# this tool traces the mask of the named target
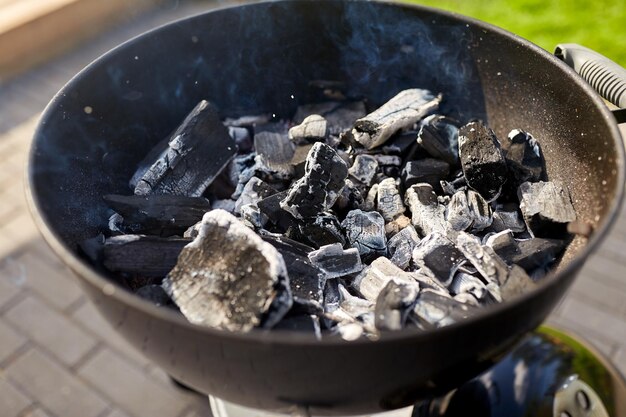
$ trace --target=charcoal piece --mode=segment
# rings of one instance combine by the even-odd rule
[[[352,288],[362,297],[372,302],[375,302],[381,290],[386,286],[388,282],[392,280],[415,286],[418,290],[420,285],[413,275],[402,270],[396,266],[388,259],[384,257],[379,257],[368,266],[358,275],[354,279],[351,284]]]
[[[425,183],[421,183],[412,186],[407,189],[405,195],[405,202],[412,214],[412,222],[419,234],[425,236],[434,232],[445,233],[446,229],[445,212],[445,207],[439,204],[435,193],[430,185]]]
[[[288,135],[291,141],[297,144],[309,143],[319,141],[324,141],[328,133],[327,122],[325,118],[319,115],[315,114],[307,117],[299,124],[290,129]]]
[[[373,156],[378,163],[379,167],[400,167],[402,164],[402,157],[395,155],[375,154],[371,156]]]
[[[265,233],[262,236],[263,240],[272,245],[280,254],[284,260],[289,277],[291,290],[295,304],[306,304],[311,302],[318,306],[323,306],[323,292],[326,281],[326,275],[321,269],[309,261],[308,254],[314,249],[307,246],[280,235],[276,235]]]
[[[227,129],[221,122],[216,108],[208,102],[203,100],[197,105],[168,139],[166,144],[162,143],[158,145],[158,149],[151,151],[147,158],[140,165],[139,170],[135,173],[136,185],[134,193],[138,195],[161,194],[170,194],[194,197],[199,197],[228,164],[238,151],[234,140],[230,136]]]
[[[343,311],[364,324],[370,328],[374,328],[374,318],[373,316],[375,303],[371,301],[352,295],[343,285],[339,284],[338,287],[341,297],[340,307]]]
[[[228,166],[226,171],[230,181],[236,188],[232,195],[230,197],[235,200],[240,196],[246,183],[255,175],[256,167],[256,153],[254,152],[248,154],[236,156]]]
[[[236,201],[235,201],[231,199],[223,199],[219,200],[214,200],[212,204],[211,203],[212,209],[221,209],[226,211],[232,214],[235,212]]]
[[[250,132],[247,128],[243,127],[236,127],[232,126],[228,128],[229,135],[235,142],[240,153],[247,153],[253,151],[253,141]]]
[[[269,123],[272,117],[268,114],[261,114],[259,115],[250,115],[242,116],[238,118],[226,118],[223,124],[229,127],[253,127],[259,125],[263,125]]]
[[[461,293],[454,296],[453,299],[458,302],[465,304],[467,304],[473,307],[479,307],[482,305],[479,301],[475,296],[470,293]]]
[[[401,92],[394,97],[374,112],[356,121],[352,133],[355,139],[367,149],[371,149],[385,143],[393,134],[399,130],[411,127],[415,123],[437,109],[441,100],[441,96],[437,97],[433,96],[430,91],[421,89],[409,89]]]
[[[352,341],[357,340],[363,336],[365,332],[362,324],[355,322],[342,322],[338,324],[337,329],[342,339],[348,341]]]
[[[358,186],[353,182],[349,179],[345,179],[345,185],[340,194],[333,208],[341,212],[353,210],[362,207],[364,203],[364,199],[362,194]]]
[[[466,191],[458,191],[453,194],[446,208],[446,220],[451,228],[452,230],[459,231],[467,230],[473,223],[472,213],[469,204]]]
[[[488,227],[492,224],[492,211],[489,205],[480,194],[472,190],[467,190],[467,199],[472,221],[471,227],[472,231],[477,232],[481,231]]]
[[[477,300],[481,301],[486,299],[488,295],[488,291],[486,285],[478,278],[472,275],[462,272],[458,272],[454,277],[449,287],[450,292],[454,296],[467,293],[472,295]]]
[[[478,271],[488,284],[492,283],[497,285],[501,285],[506,281],[509,271],[506,264],[494,251],[491,247],[481,245],[480,241],[475,237],[462,231],[458,236],[457,241],[457,247],[469,261]]]
[[[402,182],[405,188],[408,188],[418,183],[429,183],[433,188],[438,189],[441,187],[440,182],[448,176],[449,172],[449,164],[440,160],[428,158],[412,161],[408,161],[402,171]]]
[[[330,213],[322,213],[315,218],[304,223],[299,224],[299,230],[302,236],[306,237],[307,241],[311,243],[313,247],[318,248],[322,246],[338,243],[343,247],[346,243],[346,238],[342,230],[341,225],[337,217]]]
[[[103,264],[109,271],[136,274],[147,277],[165,277],[174,266],[181,251],[191,240],[184,238],[163,238],[154,236],[136,235],[121,235],[112,237],[106,239],[102,252]]]
[[[375,325],[378,330],[401,330],[405,325],[408,316],[418,295],[419,290],[415,285],[411,285],[404,283],[398,283],[392,280],[381,290],[376,301],[374,314],[375,318]]]
[[[294,153],[290,163],[294,168],[296,172],[294,172],[294,176],[298,179],[298,175],[300,176],[304,175],[304,165],[306,161],[307,156],[311,149],[314,144],[307,144],[295,146]],[[302,172],[300,173],[297,172],[300,166],[302,167]]]
[[[378,163],[377,159],[370,155],[362,154],[364,155],[357,155],[352,166],[348,169],[349,176],[353,178],[362,184],[369,186],[377,172],[378,168]]]
[[[520,209],[529,230],[533,236],[542,237],[560,236],[565,232],[567,223],[576,220],[576,214],[574,210],[569,192],[565,185],[554,181],[549,182],[542,182],[532,183],[526,182],[520,185],[518,191],[518,195],[520,203]]]
[[[379,186],[378,184],[373,184],[370,188],[364,200],[363,204],[361,208],[364,211],[371,211],[375,210],[375,208],[377,197],[378,190]]]
[[[123,234],[133,234],[138,233],[141,229],[141,225],[131,224],[124,226],[124,218],[118,213],[114,213],[109,217],[108,224],[108,229],[113,236]],[[137,232],[133,231],[137,227]]]
[[[470,316],[476,309],[468,304],[459,302],[450,297],[446,297],[436,292],[426,289],[421,291],[413,308],[413,312],[420,322],[431,327],[440,327],[460,321]]]
[[[174,303],[170,297],[163,288],[162,286],[153,284],[142,287],[136,290],[135,294],[141,298],[157,306],[163,306],[170,307],[174,306]]]
[[[406,270],[409,265],[412,258],[413,249],[421,241],[414,228],[410,224],[392,237],[388,242],[387,247],[391,262],[402,270]]]
[[[420,267],[422,272],[431,277],[436,279],[444,286],[448,286],[453,277],[453,273],[465,259],[463,255],[450,240],[440,233],[434,232],[423,238],[415,247],[412,254],[412,259],[415,264]]]
[[[462,171],[458,171],[458,176],[456,176],[454,180],[450,181],[443,181],[445,180],[440,181],[440,185],[442,190],[445,194],[450,196],[454,195],[457,191],[465,191],[468,187],[464,176]]]
[[[509,174],[509,181],[514,189],[525,182],[537,182],[545,179],[545,163],[540,145],[534,137],[529,133],[519,129],[514,129],[508,135],[503,144],[504,152]]]
[[[417,136],[417,143],[433,157],[444,161],[453,166],[459,166],[458,142],[459,130],[456,124],[453,120],[441,115],[431,115],[424,119],[421,125],[421,128]]]
[[[327,278],[335,278],[345,276],[349,274],[360,272],[363,268],[357,248],[352,248],[344,250],[341,244],[337,243],[320,247],[318,250],[309,253],[308,257],[312,264],[316,266],[324,272]]]
[[[339,284],[340,284],[338,279],[327,279],[323,292],[323,299],[324,311],[331,311],[339,308],[341,300],[341,294],[339,290]]]
[[[485,245],[490,247],[500,256],[505,260],[509,257],[503,255],[513,254],[518,251],[518,246],[513,234],[513,232],[509,229],[492,234],[485,240]],[[508,262],[509,264],[512,262]]]
[[[480,122],[471,122],[459,129],[459,155],[463,171],[468,185],[489,202],[498,197],[506,180],[507,166],[498,139],[492,130]]]
[[[500,232],[508,229],[515,233],[522,233],[526,231],[526,225],[521,215],[518,210],[514,210],[496,209],[493,213],[492,219],[491,230],[496,232]]]
[[[533,281],[527,274],[522,267],[516,265],[512,265],[506,281],[501,285],[500,290],[502,300],[505,301],[522,294],[527,293],[537,287],[538,284]]]
[[[153,195],[141,196],[105,195],[104,199],[108,206],[120,214],[123,218],[122,226],[131,227],[134,233],[143,233],[159,235],[164,237],[182,233],[190,226],[201,220],[204,213],[211,209],[211,205],[207,199],[200,197],[188,197],[172,195]]]
[[[517,240],[513,239],[512,234],[498,238],[499,234],[491,238],[488,243],[501,258],[509,265],[518,265],[527,271],[531,271],[540,268],[545,268],[555,261],[556,258],[565,247],[565,241],[554,239],[536,238]]]
[[[377,195],[377,210],[382,216],[385,221],[391,222],[397,217],[403,214],[406,210],[399,191],[397,187],[396,182],[393,178],[387,178],[379,183]]]
[[[270,327],[280,320],[291,307],[292,303],[286,266],[282,256],[276,249],[244,225],[236,218],[224,210],[214,210],[204,215],[198,237],[183,249],[176,265],[167,276],[168,285],[166,289],[188,320],[196,324],[236,331],[246,332],[263,323],[265,327]],[[271,317],[266,316],[269,310],[273,311]],[[282,300],[279,305],[273,302],[277,299]]]
[[[389,239],[411,224],[411,219],[404,215],[400,215],[392,221],[385,224],[385,233],[388,239]]]
[[[409,131],[409,132],[398,134],[391,137],[385,144],[382,148],[383,154],[402,156],[400,157],[406,158],[411,153],[411,149],[417,146],[416,137],[417,133],[413,131]]]
[[[294,146],[286,135],[267,131],[263,131],[255,134],[254,139],[254,146],[258,157],[257,160],[265,167],[269,170],[278,172],[286,175],[290,175],[293,169],[291,162],[295,152]]]
[[[344,185],[348,172],[348,167],[332,148],[320,142],[316,142],[308,155],[305,168],[305,175],[290,186],[286,197],[279,203],[282,209],[289,212],[295,217],[301,219],[312,217],[331,208],[337,199]]]
[[[256,177],[252,177],[245,185],[241,194],[235,203],[234,212],[238,214],[240,212],[242,205],[255,204],[262,199],[268,197],[277,193],[277,191],[271,186],[262,180]]]
[[[269,219],[266,215],[261,212],[259,208],[256,204],[244,204],[240,209],[241,218],[243,223],[255,230],[263,228],[267,223]]]
[[[287,191],[283,191],[262,199],[257,202],[257,205],[262,213],[268,217],[269,221],[285,230],[286,230],[290,227],[298,227],[297,220],[288,212],[281,208],[280,203],[287,195]]]
[[[319,318],[317,316],[309,314],[299,314],[291,316],[293,315],[285,317],[273,327],[273,331],[290,331],[305,332],[313,334],[319,339],[321,339],[321,330]]]
[[[386,238],[384,228],[384,219],[378,212],[367,212],[357,209],[349,212],[341,225],[345,231],[348,240],[351,246],[357,248],[361,255],[373,255],[383,253],[386,249]]]

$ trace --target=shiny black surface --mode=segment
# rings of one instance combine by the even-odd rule
[[[546,52],[506,32],[464,17],[406,5],[355,1],[288,1],[257,4],[213,12],[166,26],[131,41],[100,58],[74,78],[48,106],[34,138],[29,167],[30,192],[35,219],[48,243],[77,274],[86,292],[113,326],[153,361],[183,383],[226,400],[257,408],[286,409],[295,403],[309,406],[315,415],[375,412],[409,405],[417,399],[445,393],[492,365],[524,335],[542,322],[566,290],[590,250],[601,240],[614,217],[622,197],[624,169],[623,149],[615,121],[599,99],[570,69]],[[445,111],[461,120],[482,117],[501,135],[521,126],[541,139],[549,177],[568,184],[579,216],[597,228],[588,246],[576,239],[568,249],[556,275],[547,279],[537,290],[514,301],[487,309],[469,320],[435,331],[407,331],[385,334],[377,341],[316,340],[308,335],[256,331],[249,334],[233,334],[191,325],[173,312],[149,305],[117,286],[76,256],[76,243],[95,234],[108,218],[102,195],[131,193],[126,184],[136,165],[151,146],[169,133],[201,98],[214,101],[226,117],[267,111],[289,118],[298,104],[321,99],[308,82],[319,79],[342,81],[349,97],[368,97],[374,107],[404,88],[423,87],[445,93]]]

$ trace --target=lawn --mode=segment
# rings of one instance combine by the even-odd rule
[[[558,43],[578,43],[593,49],[626,67],[626,0],[509,0],[407,0],[411,2],[453,11],[494,24],[517,34],[552,52]]]

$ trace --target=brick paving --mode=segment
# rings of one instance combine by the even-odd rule
[[[55,92],[76,72],[98,55],[119,43],[149,28],[215,6],[215,2],[186,2],[175,8],[166,6],[119,27],[60,58],[0,86],[0,231],[0,417],[173,417],[210,416],[208,400],[182,391],[170,384],[165,374],[116,334],[84,296],[69,272],[43,242],[30,218],[23,191],[24,161],[39,113]],[[551,317],[550,322],[581,334],[593,343],[626,374],[626,260],[623,255],[626,242],[626,211],[625,209],[611,235],[586,265],[572,289]]]

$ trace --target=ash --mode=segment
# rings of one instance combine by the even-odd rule
[[[406,328],[433,329],[463,320],[485,307],[532,291],[573,238],[571,224],[579,224],[566,183],[550,181],[545,172],[541,141],[518,127],[502,140],[481,120],[457,121],[439,111],[445,96],[421,88],[390,92],[391,101],[372,108],[367,100],[302,104],[289,121],[253,115],[226,119],[212,103],[203,100],[170,136],[162,139],[137,167],[126,193],[104,196],[110,210],[102,223],[110,227],[81,245],[81,253],[99,268],[106,269],[119,283],[154,304],[178,311],[192,322],[229,331],[248,332],[257,328],[308,332],[312,338],[377,339],[381,334]]]

